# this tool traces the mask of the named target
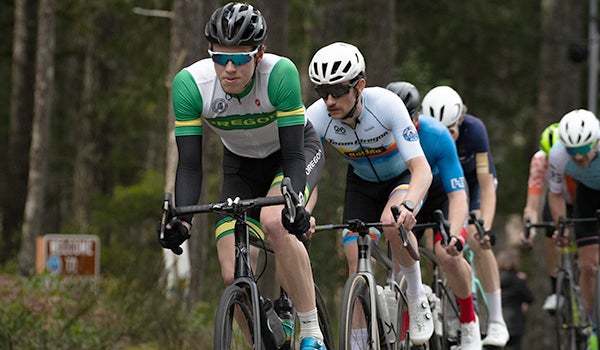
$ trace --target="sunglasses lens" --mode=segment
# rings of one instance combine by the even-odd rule
[[[566,149],[569,155],[574,156],[578,154],[582,155],[586,155],[592,148],[595,144],[595,141],[594,143],[577,147],[567,147]]]
[[[349,93],[351,87],[350,85],[336,84],[338,85],[323,86],[319,86],[315,87],[316,92],[321,98],[326,99],[330,94],[335,100]]]
[[[213,54],[212,57],[213,62],[217,63],[217,64],[225,66],[230,60],[235,66],[239,66],[247,63],[252,60],[252,56],[249,52],[248,54]]]

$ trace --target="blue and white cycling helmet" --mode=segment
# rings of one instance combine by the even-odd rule
[[[447,127],[455,125],[463,114],[463,103],[461,97],[455,90],[448,86],[437,86],[428,92],[423,99],[422,104],[422,113],[432,116]]]

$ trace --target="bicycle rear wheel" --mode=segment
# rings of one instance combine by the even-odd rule
[[[347,281],[344,288],[341,311],[339,334],[339,350],[379,349],[379,335],[371,333],[372,324],[377,321],[371,318],[371,309],[377,306],[371,304],[369,287],[365,278],[358,274],[353,274]]]
[[[252,302],[247,291],[236,285],[231,285],[224,290],[217,311],[214,332],[214,349],[218,350],[257,349],[263,349],[260,331],[255,334],[254,329],[255,322],[260,316],[254,314]]]
[[[557,342],[559,350],[577,350],[576,335],[576,330],[574,325],[573,312],[573,305],[571,301],[573,297],[571,294],[569,276],[562,270],[558,272],[557,279],[557,286],[556,293],[559,297],[557,300],[561,299],[560,296],[564,297],[564,302],[558,302],[555,313],[557,337]]]

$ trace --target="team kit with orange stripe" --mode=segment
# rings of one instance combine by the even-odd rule
[[[378,221],[389,197],[395,191],[407,191],[410,178],[410,173],[404,163],[415,157],[424,155],[419,142],[418,134],[401,99],[391,91],[378,87],[367,87],[361,93],[363,106],[355,129],[339,120],[328,117],[327,107],[321,98],[308,107],[306,114],[323,142],[329,142],[348,162],[343,219],[359,219],[369,222]],[[356,234],[345,232],[344,245],[356,240]],[[379,235],[374,235],[375,240]]]

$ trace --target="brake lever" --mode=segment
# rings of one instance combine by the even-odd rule
[[[159,237],[162,241],[164,239],[164,235],[166,226],[172,216],[171,214],[172,212],[172,194],[168,192],[167,191],[164,195],[163,199],[163,203],[161,219],[160,224],[160,232]]]
[[[294,223],[296,215],[296,205],[298,204],[299,200],[296,194],[291,190],[291,179],[288,177],[284,177],[281,183],[281,192],[284,197],[286,202],[286,206],[288,210],[289,218],[290,223]]]

